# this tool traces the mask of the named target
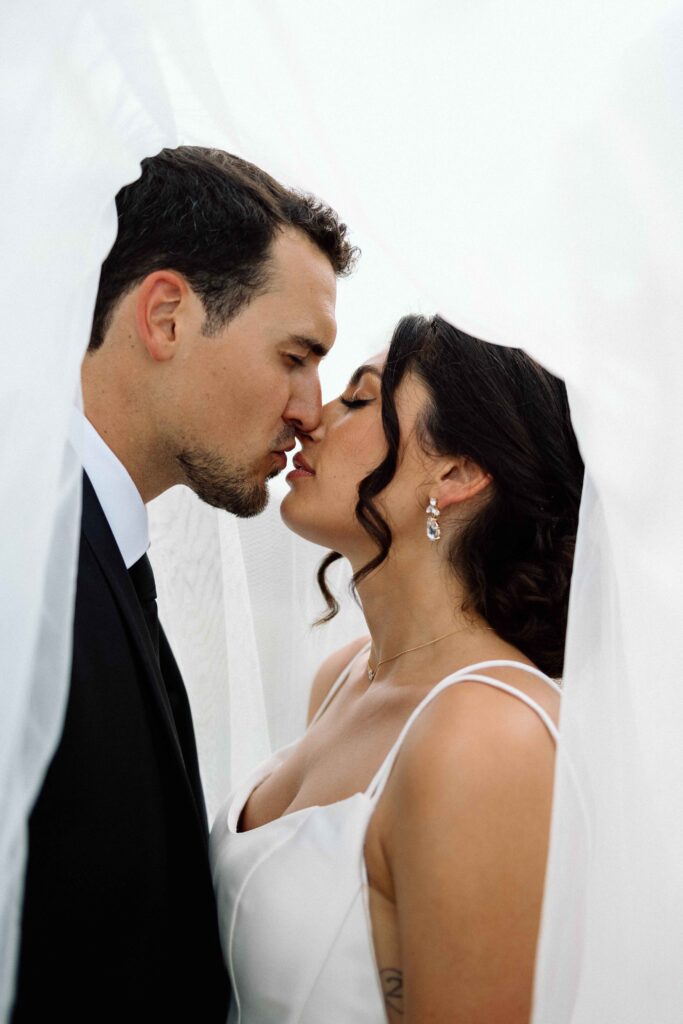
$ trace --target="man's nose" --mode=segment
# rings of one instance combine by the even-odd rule
[[[284,419],[298,431],[310,435],[320,424],[322,413],[322,405],[320,381],[316,378],[315,382],[311,382],[306,390],[292,397],[285,411]]]
[[[330,423],[335,404],[335,401],[330,401],[322,407],[321,415],[317,424],[313,429],[307,431],[302,428],[297,428],[296,433],[297,441],[302,442],[307,441],[315,443],[321,442],[324,438],[326,434],[326,430]]]

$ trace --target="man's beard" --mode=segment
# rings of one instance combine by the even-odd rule
[[[254,479],[254,473],[250,474],[242,467],[233,465],[218,455],[198,449],[181,451],[176,457],[183,471],[187,485],[195,492],[200,499],[210,505],[232,513],[242,518],[249,518],[262,512],[266,507],[269,497],[267,484]],[[278,475],[276,469],[267,479]]]

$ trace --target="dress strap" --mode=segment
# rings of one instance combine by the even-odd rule
[[[510,694],[523,702],[539,716],[557,745],[559,734],[556,726],[546,711],[535,701],[522,691],[477,670],[492,667],[511,667],[524,670],[542,680],[556,692],[562,693],[558,684],[536,668],[516,661],[500,660],[492,660],[471,665],[446,677],[433,687],[408,718],[391,750],[377,772],[366,792],[371,799],[378,800],[385,786],[404,740],[414,722],[426,706],[444,690],[455,684],[467,681],[479,682]]]
[[[358,658],[369,651],[372,642],[368,642],[353,656],[349,662],[343,669],[331,687],[310,723],[308,729],[315,723],[326,709],[343,684],[345,683],[353,666]]]

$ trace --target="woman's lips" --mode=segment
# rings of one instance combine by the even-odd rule
[[[287,475],[287,480],[313,476],[316,474],[303,456],[301,452],[297,452],[293,460],[294,469]]]
[[[296,468],[306,471],[311,474],[315,474],[312,468],[303,455],[304,454],[300,451],[295,454],[293,459],[293,463]]]

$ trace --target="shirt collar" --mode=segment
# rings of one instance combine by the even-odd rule
[[[144,555],[150,545],[147,509],[131,477],[121,462],[80,410],[74,408],[70,423],[69,438],[95,491],[127,569]]]

